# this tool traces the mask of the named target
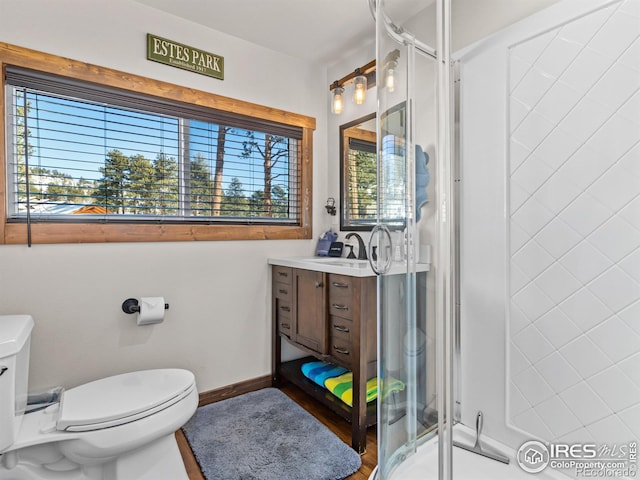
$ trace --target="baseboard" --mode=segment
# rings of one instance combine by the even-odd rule
[[[236,383],[231,385],[208,391],[199,393],[199,406],[202,406],[246,393],[273,386],[272,385],[272,379],[271,375],[267,375]]]

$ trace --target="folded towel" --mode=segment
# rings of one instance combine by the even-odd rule
[[[326,388],[335,396],[351,407],[353,402],[353,387],[352,372],[343,367],[327,362],[321,361],[307,362],[301,366],[301,371],[305,376],[319,385]],[[376,399],[378,395],[378,384],[377,377],[373,377],[368,380],[366,386],[366,401],[367,403]],[[405,387],[403,382],[392,378],[387,385],[383,385],[383,398],[391,393],[397,391],[402,391]]]
[[[398,392],[404,390],[405,386],[401,380],[390,378],[386,385],[384,380],[381,381],[382,385],[382,397],[385,398],[390,394],[394,392]]]
[[[348,372],[340,376],[332,378],[328,378],[325,382],[325,386],[329,391],[348,405],[352,407],[353,397],[352,372]],[[377,398],[377,378],[374,377],[368,380],[366,386],[366,401],[369,402]]]
[[[338,377],[328,378],[325,382],[325,386],[329,391],[348,405],[352,406],[353,397],[352,378],[352,373],[348,372]],[[375,377],[368,380],[366,386],[366,401],[367,403],[376,399],[378,394],[378,385],[377,378]],[[404,383],[399,380],[393,379],[386,386],[382,385],[385,398],[389,394],[395,391],[400,391],[404,390]]]
[[[316,383],[321,387],[325,387],[325,383],[326,379],[342,375],[349,371],[345,368],[328,362],[318,361],[305,363],[301,367],[302,373],[308,378]]]

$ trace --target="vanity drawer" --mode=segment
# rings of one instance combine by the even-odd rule
[[[353,293],[353,279],[352,277],[335,274],[330,274],[328,279],[329,289],[329,297],[330,301],[332,298],[339,299],[346,297],[350,298]]]
[[[332,338],[330,345],[330,355],[334,358],[341,364],[349,368],[351,367],[352,359],[353,357],[352,346],[350,341],[345,342],[337,338]]]
[[[345,297],[343,298],[329,298],[329,314],[333,316],[333,315],[348,319],[353,319],[352,308],[352,299]]]
[[[290,303],[292,298],[292,285],[280,282],[274,282],[273,287],[273,291],[272,293],[275,298],[286,301]]]
[[[332,315],[330,318],[329,343],[330,347],[330,355],[341,362],[345,366],[350,367],[352,362],[353,354],[352,333],[353,335],[353,324],[351,320]]]
[[[285,319],[283,318],[278,320],[278,329],[279,333],[285,335],[290,338],[291,336],[291,323],[290,319]]]
[[[275,300],[275,305],[276,313],[275,311],[278,332],[287,336],[291,337],[292,326],[291,313],[292,309],[292,305],[290,301],[285,300],[277,298]]]
[[[292,285],[293,273],[291,267],[277,266],[273,266],[272,274],[274,283],[275,282],[283,283],[288,285]]]
[[[353,315],[352,311],[353,305],[353,280],[351,277],[334,274],[330,275],[328,280],[329,290],[328,294],[329,314],[345,318],[352,319]]]
[[[332,341],[336,340],[350,345],[352,341],[353,324],[351,320],[331,315],[330,318],[330,337]]]
[[[278,333],[291,338],[293,328],[292,317],[293,304],[292,299],[292,280],[293,274],[291,267],[273,266],[272,273],[272,295],[274,306],[274,314]]]

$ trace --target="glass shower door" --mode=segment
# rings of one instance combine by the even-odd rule
[[[400,480],[447,478],[450,467],[451,438],[444,434],[445,445],[438,445],[439,428],[445,432],[447,406],[443,408],[441,402],[450,401],[450,396],[438,395],[445,382],[438,372],[450,367],[444,356],[451,350],[442,343],[449,340],[447,323],[450,313],[444,306],[451,292],[440,287],[449,283],[449,277],[429,267],[425,253],[429,251],[429,245],[449,236],[451,231],[443,230],[440,209],[440,155],[442,129],[436,128],[442,108],[438,103],[439,64],[433,50],[408,32],[414,27],[419,34],[436,30],[436,25],[409,24],[398,28],[385,11],[385,0],[377,0],[376,19],[378,110],[377,114],[378,154],[378,223],[371,235],[371,247],[376,246],[377,259],[371,263],[378,276],[378,372],[380,393],[378,407],[378,480]],[[434,447],[443,452],[440,457],[441,466],[408,478],[402,464],[432,438]],[[447,255],[443,264],[448,264],[450,252],[438,243],[434,247],[434,259]]]
[[[416,61],[415,47],[410,44],[403,44],[388,35],[383,24],[378,27],[378,76],[378,223],[372,235],[373,242],[377,244],[378,259],[375,266],[378,271],[379,361],[378,366],[381,392],[378,415],[379,433],[379,479],[391,479],[396,467],[416,450],[419,440],[435,428],[437,416],[433,405],[429,405],[429,399],[434,397],[433,384],[428,385],[427,350],[428,338],[426,292],[427,273],[417,268],[419,245],[418,221],[420,216],[416,194],[416,155],[422,163],[419,173],[424,177],[426,170],[425,154],[419,146],[416,153],[415,127],[416,105],[414,84]],[[426,192],[426,185],[422,177],[420,188]],[[384,20],[383,15],[378,15],[378,25]],[[385,6],[380,0],[378,8]]]

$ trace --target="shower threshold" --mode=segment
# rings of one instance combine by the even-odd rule
[[[453,480],[567,480],[569,477],[559,471],[548,468],[541,472],[534,475],[526,472],[519,467],[515,459],[516,451],[497,441],[490,439],[485,435],[482,439],[488,446],[507,455],[511,461],[508,465],[476,454],[464,449],[453,447]],[[391,480],[436,480],[438,476],[438,437],[436,436],[418,447],[417,452],[409,457],[394,470],[389,478]],[[458,423],[454,428],[454,439],[465,444],[473,445],[477,436],[474,430]],[[369,480],[377,480],[377,467],[370,475]]]

